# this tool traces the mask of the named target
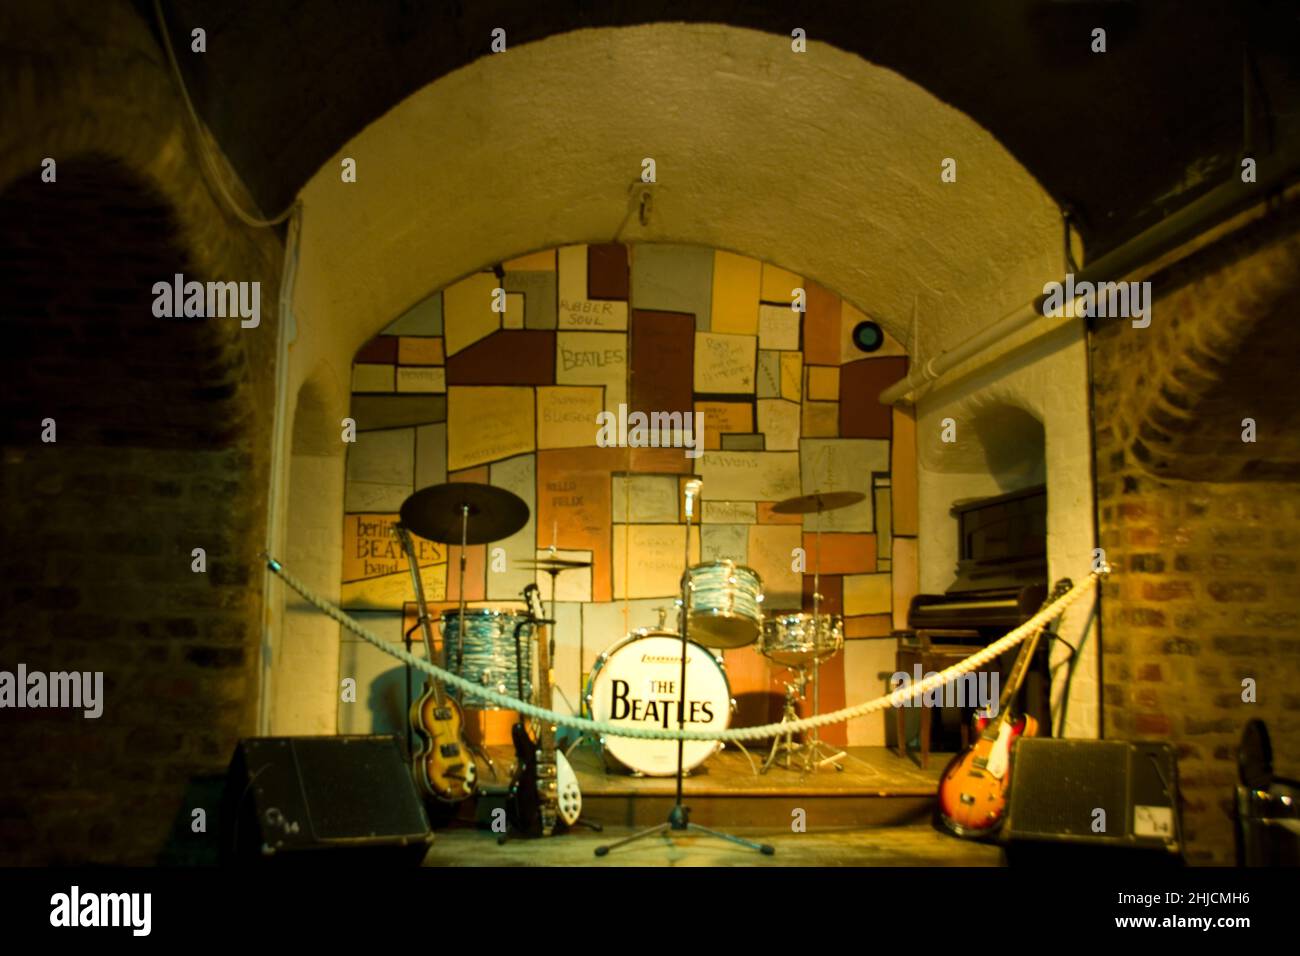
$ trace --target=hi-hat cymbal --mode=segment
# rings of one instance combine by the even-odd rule
[[[530,508],[521,498],[502,488],[479,483],[453,482],[426,487],[414,493],[401,505],[400,516],[402,524],[418,535],[428,540],[448,544],[460,544],[462,539],[462,518],[464,509],[468,507],[466,544],[482,544],[497,541],[510,536],[526,526]]]
[[[773,505],[772,512],[782,514],[809,514],[835,510],[853,505],[865,499],[866,495],[860,492],[847,491],[843,492],[822,492],[786,499]]]
[[[547,557],[539,559],[521,559],[514,562],[516,566],[523,568],[531,568],[544,571],[557,570],[564,570],[591,567],[593,562],[586,560],[579,560]]]

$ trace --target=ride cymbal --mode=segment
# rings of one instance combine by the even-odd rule
[[[400,519],[402,524],[421,537],[431,541],[448,544],[460,544],[462,539],[462,521],[464,509],[468,508],[466,544],[486,544],[506,538],[523,528],[527,523],[530,512],[528,505],[516,495],[502,488],[484,484],[464,482],[452,482],[427,487],[414,493],[400,507]]]

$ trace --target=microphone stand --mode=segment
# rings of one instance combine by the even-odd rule
[[[676,796],[674,805],[670,811],[666,822],[607,845],[598,846],[594,852],[597,857],[604,857],[612,850],[650,836],[671,832],[690,831],[734,843],[770,856],[775,854],[775,848],[768,844],[762,844],[689,822],[689,808],[683,804],[684,754],[684,740],[679,738],[677,744]],[[685,502],[686,523],[684,572],[681,579],[681,662],[679,683],[678,728],[685,729],[686,698],[686,662],[689,643],[688,634],[690,614],[690,592],[693,587],[689,577],[691,528],[694,499],[699,490],[700,482],[696,480],[687,483]]]

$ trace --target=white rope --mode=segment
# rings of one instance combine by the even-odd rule
[[[407,651],[371,633],[340,609],[321,598],[284,569],[276,559],[267,556],[268,566],[308,602],[382,651],[462,692],[524,715],[599,735],[664,740],[735,741],[766,739],[789,733],[800,733],[870,714],[890,706],[898,707],[990,662],[1029,637],[1090,592],[1100,577],[1110,571],[1108,567],[1092,572],[1088,577],[1005,636],[945,670],[935,673],[912,685],[852,707],[795,721],[716,731],[683,730],[623,726],[560,713],[491,690],[418,658]]]

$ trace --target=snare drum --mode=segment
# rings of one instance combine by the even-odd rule
[[[763,592],[761,578],[751,569],[726,560],[692,566],[686,571],[688,632],[692,640],[709,647],[735,648],[755,642],[761,629]]]
[[[501,693],[519,697],[520,664],[522,668],[523,700],[532,702],[533,628],[529,618],[521,612],[489,609],[468,609],[465,614],[463,654],[459,631],[459,611],[451,610],[443,613],[441,620],[444,668],[459,676]],[[448,686],[446,691],[470,710],[501,710],[498,705]],[[518,652],[516,657],[515,628],[522,624],[519,631]]]
[[[815,628],[812,614],[790,612],[765,618],[760,650],[763,654],[776,664],[797,668],[827,659],[843,648],[844,639],[841,615],[820,614]]]
[[[595,662],[585,690],[586,707],[594,720],[625,726],[677,729],[682,638],[669,632],[644,629],[630,633],[606,650]],[[724,666],[708,649],[688,641],[686,664],[686,728],[693,730],[726,730],[734,707]],[[677,772],[677,741],[608,736],[600,739],[606,759],[645,775],[672,776]],[[722,747],[720,742],[687,740],[683,748],[683,770],[691,770]]]

